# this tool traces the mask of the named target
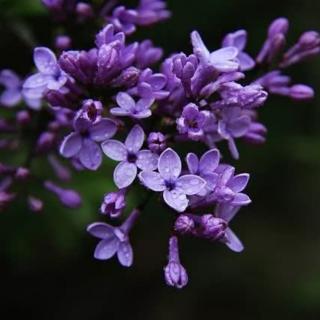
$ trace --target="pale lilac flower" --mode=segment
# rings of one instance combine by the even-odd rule
[[[194,195],[201,191],[201,189],[205,187],[206,183],[204,179],[196,175],[189,174],[180,176],[181,174],[182,166],[180,158],[176,152],[170,148],[168,148],[160,155],[158,163],[158,172],[148,171],[144,171],[139,174],[139,177],[141,181],[147,188],[157,192],[163,192],[164,201],[172,208],[179,212],[183,212],[188,207],[189,201],[186,195]]]
[[[154,102],[154,98],[149,97],[147,98],[143,98],[136,102],[134,100],[129,94],[123,92],[119,92],[121,93],[118,93],[116,99],[118,106],[119,107],[113,108],[110,110],[111,114],[115,115],[116,116],[128,116],[132,118],[141,119],[150,117],[152,113],[150,109],[151,106]]]
[[[198,106],[192,103],[190,103],[184,107],[181,116],[176,120],[177,124],[177,128],[180,134],[184,134],[185,135],[192,140],[199,140],[203,138],[204,132],[204,126],[207,120],[207,116],[205,111],[199,111]]]
[[[198,194],[203,196],[207,194],[208,192],[213,191],[216,186],[218,178],[218,174],[215,171],[219,165],[220,157],[220,152],[216,149],[211,149],[202,155],[200,159],[198,158],[196,154],[192,153],[188,153],[186,159],[186,160],[190,174],[198,175],[206,181],[206,187],[201,190]]]
[[[120,216],[123,210],[126,206],[125,196],[126,190],[127,189],[122,189],[116,192],[112,192],[105,194],[103,201],[101,205],[100,210],[101,214],[110,216],[112,218],[116,218]]]
[[[130,267],[133,262],[133,251],[130,242],[129,238],[129,234],[140,213],[138,210],[134,210],[123,224],[119,227],[114,227],[108,224],[100,222],[94,223],[87,227],[87,231],[93,236],[101,240],[96,247],[94,254],[94,257],[99,260],[107,260],[111,258],[116,254],[121,265],[126,267]]]
[[[188,276],[186,271],[184,267],[181,265],[180,260],[178,244],[178,239],[176,236],[172,236],[169,240],[169,248],[168,263],[166,267],[164,268],[165,280],[167,285],[180,289],[187,285],[188,281]]]
[[[155,170],[157,166],[158,156],[149,150],[141,150],[145,137],[144,131],[139,125],[135,125],[128,134],[124,144],[122,142],[115,140],[108,140],[102,143],[102,150],[110,159],[120,162],[114,170],[114,181],[118,188],[125,188],[132,184],[136,177],[138,169],[148,171]]]
[[[24,96],[28,99],[34,100],[38,100],[42,98],[46,90],[58,90],[63,87],[66,83],[68,79],[66,74],[62,72],[58,64],[55,56],[53,52],[49,49],[45,47],[38,47],[34,49],[34,61],[38,71],[37,73],[32,75],[26,79],[23,85],[23,92]],[[40,103],[34,105],[33,108],[37,110],[40,106]]]
[[[6,107],[12,107],[16,105],[20,102],[22,98],[21,91],[21,87],[22,83],[18,75],[12,71],[10,70],[2,70],[0,73],[0,85],[4,86],[4,91],[1,93],[0,98],[0,104]]]
[[[200,34],[195,30],[191,35],[191,39],[193,47],[194,54],[199,57],[200,61],[206,65],[210,65],[214,67],[217,71],[222,72],[230,72],[235,71],[239,69],[239,64],[237,58],[239,52],[237,48],[232,46],[222,48],[211,53],[207,48],[201,38]]]
[[[101,165],[102,159],[101,149],[97,142],[101,142],[113,137],[117,130],[117,124],[112,120],[105,117],[94,122],[88,119],[85,112],[81,109],[74,120],[73,125],[74,131],[65,137],[60,147],[60,152],[64,157],[69,158],[77,157],[84,167],[90,170],[96,170]]]
[[[227,34],[223,40],[222,45],[224,47],[228,47],[232,46],[237,48],[239,52],[237,58],[239,60],[240,70],[242,71],[246,71],[250,70],[255,66],[255,62],[244,50],[246,46],[247,40],[247,32],[244,30],[238,30],[238,31],[231,33]]]

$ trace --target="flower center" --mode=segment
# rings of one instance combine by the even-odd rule
[[[170,191],[173,191],[171,190],[175,189],[175,182],[170,180],[166,180],[165,183],[166,188]]]
[[[137,159],[137,158],[136,154],[132,153],[128,153],[127,160],[129,163],[135,163]]]

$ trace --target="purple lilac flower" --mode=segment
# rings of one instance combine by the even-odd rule
[[[129,267],[133,264],[133,251],[130,242],[129,238],[129,234],[140,213],[138,210],[134,210],[126,220],[120,227],[114,227],[108,224],[99,222],[91,224],[87,227],[87,231],[93,236],[101,240],[96,247],[94,254],[94,257],[99,260],[107,260],[113,257],[117,252],[117,255],[119,262],[122,266]]]
[[[166,2],[162,0],[140,0],[139,5],[137,9],[138,15],[137,20],[137,24],[141,26],[146,26],[154,24],[162,21],[168,19],[171,15],[170,10],[169,12],[166,8]]]
[[[21,91],[21,86],[22,82],[17,74],[10,70],[2,70],[0,73],[0,85],[4,86],[5,89],[0,96],[0,104],[7,107],[12,107],[16,105],[20,102],[22,98]]]
[[[218,175],[215,171],[219,165],[220,157],[220,152],[216,149],[211,149],[202,155],[200,159],[198,158],[196,154],[192,153],[188,153],[186,160],[188,167],[190,173],[196,175],[200,176],[202,178],[206,181],[206,187],[197,194],[203,196],[209,192],[214,190],[216,186],[218,179]]]
[[[139,125],[135,125],[128,134],[124,144],[122,142],[115,140],[108,140],[102,143],[102,150],[110,159],[120,162],[114,170],[114,181],[118,188],[125,188],[132,184],[136,177],[138,169],[148,172],[156,169],[157,166],[158,156],[149,150],[141,150],[145,137],[144,131]]]
[[[146,98],[142,98],[136,103],[133,98],[128,94],[123,92],[117,94],[116,100],[118,107],[110,109],[110,114],[117,116],[128,116],[132,118],[138,119],[142,119],[150,117],[152,113],[150,109],[151,106],[154,102],[154,98],[150,97]]]
[[[172,236],[169,240],[169,248],[168,263],[166,267],[164,268],[165,280],[167,284],[168,285],[180,289],[187,285],[188,281],[188,277],[187,273],[185,269],[181,264],[180,261],[178,243],[178,239],[176,236]]]
[[[192,233],[195,228],[195,223],[193,219],[188,215],[184,214],[180,214],[176,220],[175,222],[174,229],[177,232],[182,235],[192,234]]]
[[[122,189],[117,192],[111,192],[105,195],[102,203],[100,209],[101,214],[110,216],[112,218],[116,218],[120,216],[123,210],[126,206],[125,196],[126,190],[127,189]]]
[[[135,63],[138,68],[143,69],[144,69],[156,63],[162,58],[163,52],[162,48],[154,47],[152,41],[150,40],[145,40],[140,43],[136,53],[136,59]]]
[[[238,31],[231,33],[227,34],[223,40],[222,45],[222,47],[235,47],[237,48],[239,52],[237,58],[239,62],[241,72],[242,71],[247,71],[252,69],[255,65],[255,61],[246,53],[244,51],[247,41],[247,32],[244,30],[238,30]]]
[[[57,62],[56,58],[54,54],[50,49],[43,47],[37,47],[34,51],[34,61],[36,66],[38,70],[38,73],[34,74],[25,80],[23,87],[23,93],[26,98],[31,100],[38,101],[42,98],[46,90],[58,90],[63,87],[66,83],[68,78],[67,78],[66,74],[62,72]],[[36,102],[33,107],[35,109],[40,109],[40,101],[37,105]]]
[[[222,72],[230,72],[235,71],[239,69],[239,64],[237,58],[239,52],[237,48],[232,46],[222,48],[211,53],[207,48],[201,38],[201,37],[197,31],[193,31],[191,35],[191,39],[193,47],[194,53],[200,60],[204,64],[213,66],[217,71]]]
[[[144,171],[139,174],[140,181],[148,188],[156,192],[163,192],[164,201],[172,208],[179,212],[183,212],[188,207],[189,201],[186,195],[194,195],[201,191],[201,189],[205,187],[206,183],[204,179],[196,175],[190,174],[180,176],[182,167],[180,158],[176,152],[170,148],[168,148],[160,155],[158,163],[158,172],[148,171]]]
[[[207,111],[200,111],[197,105],[190,103],[184,107],[181,116],[176,120],[177,124],[177,128],[180,134],[184,134],[185,135],[192,140],[202,140],[204,133],[204,126],[207,120]]]
[[[65,137],[60,147],[60,152],[64,157],[69,158],[77,157],[84,167],[90,170],[97,170],[102,161],[102,157],[101,150],[97,142],[101,142],[113,137],[117,130],[117,125],[112,119],[104,118],[94,121],[89,120],[84,114],[83,110],[80,110],[73,121],[73,127],[74,131]]]

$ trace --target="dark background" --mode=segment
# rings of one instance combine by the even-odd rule
[[[85,233],[87,223],[101,219],[97,210],[104,192],[112,190],[113,186],[109,178],[112,164],[106,163],[104,170],[97,173],[82,173],[76,176],[73,186],[82,192],[85,202],[81,210],[65,210],[52,197],[46,196],[45,211],[40,214],[30,213],[22,203],[17,203],[0,215],[0,319],[11,319],[18,316],[25,319],[153,319],[260,319],[320,319],[320,212],[319,208],[320,186],[320,60],[314,58],[311,62],[292,68],[291,73],[297,82],[313,85],[317,93],[312,102],[298,104],[280,97],[271,97],[261,112],[261,118],[269,130],[267,143],[259,148],[239,143],[241,159],[235,163],[238,172],[249,172],[252,177],[247,191],[253,200],[252,205],[241,210],[233,225],[234,229],[245,244],[246,250],[241,254],[232,253],[222,246],[198,240],[186,239],[181,246],[182,261],[188,271],[190,279],[189,286],[180,292],[164,285],[162,267],[166,264],[167,244],[172,216],[156,204],[150,204],[132,234],[135,257],[134,266],[130,269],[121,268],[115,259],[107,262],[94,261],[92,254],[96,241]],[[172,20],[137,34],[138,38],[150,37],[159,45],[164,47],[167,54],[176,51],[190,52],[189,33],[197,28],[211,49],[217,48],[224,33],[242,28],[249,30],[248,51],[255,55],[264,39],[268,23],[279,15],[290,18],[291,25],[288,41],[291,45],[301,32],[310,29],[320,29],[320,2],[312,0],[257,1],[253,0],[170,0],[168,4],[173,13]],[[9,67],[23,74],[29,73],[32,63],[32,44],[51,45],[52,24],[37,0],[0,0],[0,68]],[[31,190],[41,194],[42,190]]]

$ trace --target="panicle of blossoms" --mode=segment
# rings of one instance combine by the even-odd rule
[[[319,34],[315,31],[306,31],[290,49],[284,49],[289,25],[287,18],[277,18],[269,27],[267,38],[256,58],[246,50],[248,36],[246,30],[237,30],[224,36],[220,49],[210,50],[198,31],[191,32],[192,53],[183,52],[172,54],[162,61],[163,50],[147,38],[138,43],[129,38],[138,27],[147,26],[167,19],[170,15],[164,0],[140,0],[136,8],[128,8],[108,0],[101,6],[96,3],[68,0],[42,0],[57,22],[84,23],[88,25],[102,17],[105,24],[91,41],[92,47],[77,46],[72,34],[68,34],[61,23],[61,33],[54,39],[55,51],[45,47],[35,47],[33,55],[36,71],[22,79],[12,70],[1,70],[0,75],[1,94],[0,104],[11,116],[0,118],[0,148],[8,152],[22,152],[20,146],[31,145],[22,164],[0,163],[0,211],[4,209],[17,198],[20,184],[39,183],[63,205],[69,208],[78,208],[83,200],[77,191],[63,185],[72,180],[72,171],[92,170],[102,172],[102,162],[108,158],[117,162],[113,171],[113,181],[117,189],[104,195],[100,208],[101,218],[126,219],[116,227],[103,222],[89,224],[87,231],[100,240],[94,252],[95,259],[108,260],[116,254],[121,265],[128,267],[133,264],[133,251],[129,237],[130,232],[152,197],[157,197],[175,217],[169,242],[168,264],[164,267],[165,281],[170,286],[182,289],[188,282],[188,275],[180,260],[178,242],[184,236],[190,236],[224,244],[237,253],[243,250],[242,243],[229,227],[230,222],[241,207],[250,204],[251,200],[245,191],[250,176],[246,173],[237,174],[233,166],[221,162],[220,142],[224,141],[235,159],[239,158],[237,139],[256,144],[265,143],[267,128],[259,120],[259,111],[271,94],[286,96],[298,101],[313,98],[314,90],[305,84],[292,84],[291,78],[284,74],[284,69],[320,53]],[[32,192],[23,195],[30,210],[37,213],[43,210],[45,201]],[[40,177],[32,164],[35,158],[44,159],[58,183],[47,177]],[[137,191],[143,198],[127,216],[127,194]],[[268,72],[246,83],[246,73],[255,71],[262,65],[268,65]],[[180,151],[180,141],[191,142],[186,154]],[[194,144],[206,149],[202,156],[192,152]],[[159,70],[154,66],[160,62]]]

